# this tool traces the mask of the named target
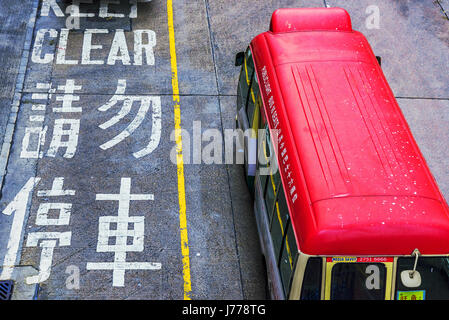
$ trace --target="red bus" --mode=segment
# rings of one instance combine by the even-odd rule
[[[269,291],[273,299],[397,299],[402,300],[449,299],[449,209],[417,145],[368,41],[361,33],[353,30],[348,12],[340,8],[309,8],[305,9],[279,9],[273,13],[269,30],[254,38],[246,51],[236,55],[236,65],[242,64],[238,88],[236,121],[239,128],[253,130],[245,144],[245,172],[250,188],[254,194],[254,208],[261,245],[267,268]]]

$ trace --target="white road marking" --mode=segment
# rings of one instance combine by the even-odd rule
[[[73,95],[74,91],[80,91],[82,88],[82,86],[75,85],[75,81],[72,79],[67,79],[65,85],[58,86],[58,90],[64,91],[64,94],[56,96],[56,101],[62,101],[62,108],[53,108],[53,112],[82,112],[82,107],[72,107],[72,102],[81,100],[79,96]]]
[[[44,64],[50,63],[53,61],[54,55],[49,53],[46,53],[42,58],[42,50],[43,44],[47,34],[48,34],[50,38],[55,38],[58,36],[58,32],[54,29],[39,29],[36,34],[31,59],[33,63],[37,63]]]
[[[75,194],[75,190],[63,190],[64,177],[56,177],[53,182],[51,190],[42,190],[38,191],[37,195],[38,197],[65,196],[74,196]]]
[[[147,3],[153,1],[151,0],[129,0],[130,5],[131,5],[129,17],[132,18],[137,18],[137,2],[143,2]]]
[[[78,60],[66,60],[66,55],[68,38],[69,34],[69,29],[62,28],[60,32],[60,36],[59,40],[57,53],[56,60],[56,64],[60,64],[73,65],[78,64]]]
[[[160,143],[161,133],[161,101],[160,97],[152,96],[138,96],[124,95],[126,88],[126,79],[119,79],[115,95],[106,103],[98,108],[99,111],[105,112],[115,105],[120,101],[123,101],[123,105],[116,115],[107,121],[99,125],[101,129],[105,130],[116,124],[130,112],[134,102],[141,102],[140,107],[135,118],[128,126],[125,130],[107,142],[100,146],[101,149],[106,150],[113,147],[128,137],[138,128],[145,118],[150,106],[152,107],[152,129],[150,141],[146,147],[138,152],[134,152],[133,155],[136,159],[148,155],[154,151]]]
[[[35,186],[39,183],[40,179],[32,176],[14,198],[3,211],[3,214],[8,215],[14,214],[13,222],[11,227],[9,239],[7,246],[7,252],[4,258],[2,272],[0,275],[0,280],[7,280],[11,278],[14,267],[18,262],[19,257],[18,255],[18,251],[22,237],[25,217],[30,195]]]
[[[44,122],[45,118],[44,116],[38,115],[32,115],[29,117],[29,121],[32,122]]]
[[[57,241],[55,240],[44,240],[39,243],[42,248],[42,250],[39,265],[39,271],[38,275],[26,277],[25,282],[28,284],[33,284],[40,283],[46,281],[49,277],[51,273],[51,267],[54,249],[56,247]],[[37,240],[35,245],[37,247]],[[28,243],[27,246],[31,246]]]
[[[154,53],[153,49],[156,45],[156,33],[151,30],[134,30],[134,65],[143,65],[143,56],[145,52],[145,54],[147,65],[154,65],[155,63]],[[148,42],[144,45],[143,38],[143,34],[147,34]]]
[[[44,104],[33,104],[31,108],[34,111],[45,111],[46,109],[46,105]]]
[[[126,79],[119,79],[118,82],[115,94],[114,95],[107,103],[98,108],[98,110],[103,112],[108,110],[112,107],[119,101],[124,100],[121,96],[125,94],[126,88]]]
[[[149,109],[151,101],[151,97],[141,97],[141,105],[136,116],[127,127],[123,131],[113,138],[100,146],[101,149],[106,150],[116,145],[128,137],[138,128],[145,118],[145,116]],[[134,101],[134,97],[130,99],[129,98],[131,105]]]
[[[40,14],[42,16],[48,16],[50,11],[51,8],[57,17],[64,17],[64,14],[59,6],[56,2],[56,0],[43,0],[41,9]]]
[[[71,203],[40,203],[37,213],[35,224],[41,226],[51,226],[49,225],[55,226],[68,225],[70,222],[71,213],[72,205]],[[48,217],[50,210],[58,210],[59,212],[58,218],[50,218]]]
[[[28,232],[26,246],[29,247],[36,247],[38,246],[42,248],[39,266],[39,275],[26,278],[26,283],[31,284],[44,282],[50,277],[53,258],[54,248],[59,244],[59,246],[70,246],[72,233],[70,231],[66,232]],[[72,203],[42,202],[39,206],[36,217],[35,225],[40,226],[68,226],[70,222]],[[75,190],[63,190],[64,177],[55,177],[50,190],[41,190],[37,192],[38,197],[50,197],[71,196],[75,195]],[[59,211],[57,218],[49,218],[50,210],[54,210]]]
[[[46,127],[29,127],[25,128],[25,133],[22,142],[20,158],[37,159],[43,157],[43,152],[40,150],[43,148],[46,138],[46,133],[49,127],[45,126]],[[37,135],[37,143],[35,143],[35,150],[29,150],[31,142],[31,135]]]
[[[39,266],[39,274],[35,276],[31,276],[26,278],[26,283],[31,284],[40,283],[46,281],[49,277],[51,273],[51,264],[52,264],[54,248],[55,248],[57,244],[57,240],[59,240],[59,246],[70,246],[72,233],[70,232],[33,232],[28,234],[26,246],[29,247],[35,247],[39,245],[42,249],[40,261]]]
[[[121,61],[123,65],[131,65],[131,59],[129,55],[129,51],[127,46],[126,39],[124,32],[125,31],[121,29],[117,29],[115,33],[114,37],[108,57],[107,62],[108,65],[115,65],[117,60]]]
[[[59,34],[56,29],[39,29],[36,33],[31,59],[33,63],[46,64],[52,63],[55,58],[55,64],[70,65],[75,65],[80,62],[77,60],[66,60],[66,54],[69,43],[70,30],[64,27]],[[143,65],[145,60],[147,65],[155,65],[154,49],[156,42],[156,35],[154,31],[143,29],[133,31],[134,43],[134,58],[133,65]],[[131,65],[131,58],[127,44],[124,29],[116,29],[114,33],[114,37],[110,47],[108,56],[105,62],[109,65],[115,65],[118,60],[124,65]],[[83,42],[81,50],[81,65],[102,65],[105,63],[104,58],[93,60],[91,58],[92,51],[103,49],[103,44],[93,44],[93,34],[108,34],[110,30],[104,29],[86,29],[83,34]],[[43,47],[45,41],[51,39],[57,39],[59,35],[58,45],[56,51],[56,60],[54,53],[44,52]]]
[[[152,101],[152,131],[150,141],[146,147],[138,152],[134,152],[133,155],[136,158],[140,158],[150,154],[157,148],[160,142],[162,129],[161,120],[161,101],[160,97],[154,97]]]
[[[78,10],[74,10],[78,13],[77,14],[72,16],[77,17],[95,17],[95,14],[93,13],[84,13],[80,12],[80,5],[81,3],[86,4],[92,4],[92,0],[72,0],[72,6],[74,6],[78,8]]]
[[[31,98],[34,100],[47,100],[48,98],[48,94],[42,93],[33,93]]]
[[[52,139],[49,148],[47,152],[47,157],[56,157],[59,148],[67,148],[63,156],[65,158],[73,158],[76,152],[78,143],[78,139],[80,128],[80,119],[56,119],[55,121]],[[69,126],[69,129],[64,129],[64,125]],[[67,141],[63,136],[64,137],[68,137]]]
[[[89,65],[99,65],[104,64],[104,60],[91,60],[91,51],[94,50],[98,50],[103,48],[103,46],[98,44],[93,46],[92,41],[92,35],[95,34],[107,34],[109,31],[106,29],[87,29],[84,33],[83,41],[82,54],[82,64]]]
[[[99,125],[100,128],[104,130],[114,125],[120,121],[122,119],[131,111],[132,105],[134,101],[131,99],[127,99],[123,101],[123,106],[116,115],[104,123]]]
[[[116,5],[120,4],[120,0],[101,0],[99,10],[98,16],[101,18],[107,18],[111,17],[120,18],[126,17],[124,13],[110,13],[108,7],[110,3]],[[49,16],[51,9],[57,17],[64,17],[64,14],[61,8],[55,0],[43,0],[40,15],[43,16]],[[95,13],[80,13],[80,4],[92,4],[92,0],[72,0],[72,6],[77,8],[72,15],[72,17],[95,17]],[[151,2],[151,0],[129,0],[130,7],[129,18],[137,18],[137,2]]]
[[[101,18],[121,18],[125,17],[125,15],[121,13],[110,13],[108,10],[108,8],[109,4],[113,4],[117,5],[121,3],[120,2],[119,0],[102,0],[100,1],[99,16]]]
[[[45,89],[50,90],[52,86],[52,84],[50,83],[36,83],[36,88],[39,89]]]
[[[154,200],[154,194],[131,194],[131,178],[121,178],[120,194],[96,194],[96,201],[119,201],[118,216],[103,216],[99,218],[99,228],[97,248],[97,252],[114,252],[114,262],[87,262],[87,270],[113,270],[113,287],[119,287],[124,286],[126,270],[157,270],[161,269],[161,263],[143,262],[126,262],[126,256],[127,252],[142,252],[144,249],[144,216],[129,216],[130,202],[138,200],[143,201]],[[115,244],[109,244],[109,238],[115,238]],[[132,243],[128,244],[128,238],[132,238]],[[112,224],[116,225],[115,229],[110,228]],[[133,224],[133,228],[129,229],[129,224]]]

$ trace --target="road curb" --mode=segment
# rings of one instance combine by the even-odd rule
[[[0,154],[0,198],[2,193],[4,180],[5,175],[13,138],[15,127],[20,105],[25,78],[31,47],[32,41],[37,15],[39,0],[33,0],[33,5],[29,20],[27,21],[25,40],[22,52],[22,56],[20,62],[18,75],[17,76],[14,94],[8,121]]]

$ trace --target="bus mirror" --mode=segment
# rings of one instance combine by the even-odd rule
[[[245,55],[244,52],[238,52],[235,57],[235,66],[240,66],[244,63],[244,59]]]
[[[410,288],[419,287],[421,284],[421,276],[419,272],[415,270],[405,270],[401,272],[401,281],[403,285]]]
[[[378,62],[379,66],[381,66],[381,57],[380,56],[376,56],[376,58]]]
[[[418,261],[420,254],[419,250],[417,248],[413,251],[412,256],[415,255],[415,259],[414,263],[413,270],[406,270],[401,272],[401,280],[405,287],[419,287],[421,284],[421,278],[420,274],[416,269]]]

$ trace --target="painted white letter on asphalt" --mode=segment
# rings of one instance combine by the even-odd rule
[[[50,63],[52,62],[54,58],[54,54],[46,53],[42,58],[42,49],[43,43],[45,39],[46,34],[49,34],[50,39],[51,38],[57,38],[58,34],[58,32],[54,29],[39,29],[36,34],[35,41],[32,53],[31,59],[33,63],[39,63],[43,64]]]
[[[102,49],[103,45],[93,45],[92,42],[92,35],[95,34],[107,34],[109,31],[106,29],[87,29],[84,33],[83,41],[82,56],[82,64],[88,64],[86,65],[97,64],[104,64],[104,60],[91,60],[91,51],[93,50],[97,50]]]

